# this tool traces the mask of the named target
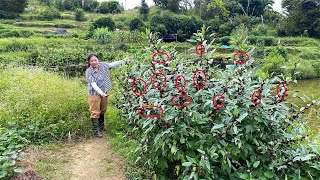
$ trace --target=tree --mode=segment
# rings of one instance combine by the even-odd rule
[[[81,1],[77,0],[62,0],[62,2],[64,9],[69,10],[73,10],[81,7]]]
[[[182,6],[183,4],[182,8],[185,10],[191,9],[193,5],[192,1],[193,2],[192,0],[182,0]]]
[[[104,14],[111,13],[113,14],[118,13],[122,13],[120,12],[124,11],[124,8],[120,5],[118,1],[117,1],[111,0],[113,1],[102,2],[97,9],[97,12],[100,13]]]
[[[242,12],[246,14],[246,15],[253,16],[258,16],[262,15],[266,7],[271,6],[273,4],[273,0],[236,0],[237,3],[241,5]]]
[[[27,5],[27,1],[25,0],[1,0],[0,3],[0,18],[9,18],[14,17],[22,13]]]
[[[141,16],[143,20],[146,20],[147,19],[147,15],[148,15],[150,10],[146,2],[144,1],[146,0],[141,0],[141,6],[139,10]]]
[[[144,26],[143,20],[142,22],[139,18],[135,18],[131,20],[129,26],[131,31],[134,30],[142,30],[142,26],[143,28]]]
[[[229,14],[229,12],[225,7],[225,5],[223,1],[221,0],[214,0],[208,4],[208,8],[209,10],[213,10],[214,13],[213,14],[221,20],[227,18]]]
[[[39,2],[45,5],[50,6],[54,5],[55,1],[49,0],[38,0]]]
[[[182,0],[154,0],[155,5],[165,9],[169,9],[170,11],[175,12],[179,11],[179,5],[181,1]]]
[[[75,20],[78,21],[82,21],[86,20],[84,10],[79,8],[75,10]]]
[[[103,28],[107,27],[109,29],[107,30],[113,31],[115,28],[115,24],[113,20],[109,17],[101,17],[97,19],[92,23],[91,28],[92,29]]]
[[[289,35],[302,35],[305,31],[312,37],[320,37],[320,5],[319,1],[315,0],[284,0],[282,3],[283,8],[285,8],[287,17],[284,22],[285,26],[286,33]]]
[[[152,17],[150,21],[151,30],[155,32],[160,32],[163,37],[167,34],[174,34],[178,33],[178,41],[184,41],[192,36],[192,34],[196,32],[200,28],[203,23],[203,22],[198,19],[197,18],[183,15],[176,15],[172,13],[161,13],[163,14],[158,14]]]
[[[61,13],[55,8],[47,8],[45,9],[39,14],[39,18],[42,20],[51,20],[61,18]]]
[[[99,2],[95,0],[84,0],[83,10],[84,9],[86,11],[92,12],[96,10],[99,5]]]

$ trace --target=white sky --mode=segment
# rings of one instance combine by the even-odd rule
[[[129,9],[133,9],[135,7],[140,6],[141,0],[117,0],[120,4],[124,4],[123,5],[127,11],[128,8]],[[152,0],[146,0],[146,4],[147,3],[149,7],[153,5],[154,5],[154,1]],[[100,2],[107,1],[109,0],[98,0]]]
[[[133,9],[135,7],[140,6],[141,0],[117,0],[121,5],[122,3],[126,10],[127,9]],[[282,0],[274,0],[275,3],[273,5],[274,10],[278,11],[279,13],[282,9],[281,8],[281,4]],[[148,5],[149,6],[150,6],[154,5],[154,1],[152,0],[146,0],[146,1]],[[98,0],[100,2],[107,1],[109,0]]]
[[[273,9],[276,11],[281,12],[282,11],[281,4],[282,0],[274,0],[275,3],[273,5]]]

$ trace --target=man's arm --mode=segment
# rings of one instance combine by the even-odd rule
[[[103,92],[102,91],[97,85],[96,82],[92,82],[91,84],[94,90],[98,92],[101,96],[105,96],[107,95]]]
[[[121,61],[117,61],[110,63],[108,63],[109,68],[114,68],[124,63],[126,61],[122,60],[119,60]]]
[[[110,63],[108,63],[109,68],[114,68],[126,62],[128,62],[132,60],[132,58],[126,58],[123,60],[121,60]]]
[[[89,85],[90,84],[93,88],[94,90],[100,94],[100,95],[105,97],[107,95],[103,92],[102,91],[97,85],[96,82],[96,78],[93,77],[92,74],[91,75],[88,69],[86,71],[86,79]]]

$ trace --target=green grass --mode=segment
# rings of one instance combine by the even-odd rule
[[[319,47],[320,45],[320,40],[318,39],[302,37],[286,37],[282,38],[278,38],[280,39],[280,43],[287,46],[295,46],[312,47]]]
[[[70,80],[62,78],[58,74],[46,72],[37,68],[26,69],[20,68],[5,68],[0,74],[2,78],[0,82],[0,94],[2,98],[2,102],[0,108],[0,124],[4,127],[8,127],[7,123],[11,121],[17,123],[20,127],[29,129],[29,131],[26,135],[30,140],[44,142],[52,140],[61,140],[68,139],[69,135],[73,138],[87,136],[88,132],[86,130],[90,125],[88,121],[88,116],[87,91],[86,89],[79,79]]]

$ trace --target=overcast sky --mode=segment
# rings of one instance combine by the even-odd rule
[[[140,6],[141,0],[118,0],[120,3],[121,5],[122,3],[125,8],[126,9],[133,9],[135,7]],[[277,11],[281,11],[281,1],[283,0],[274,0],[275,4],[274,2],[273,8]],[[150,6],[154,5],[154,1],[152,0],[146,0],[147,4]],[[109,1],[107,0],[97,0],[101,2],[104,1]]]

